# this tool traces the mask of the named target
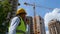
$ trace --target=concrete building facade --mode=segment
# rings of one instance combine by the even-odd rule
[[[28,16],[26,17],[28,22],[29,28],[29,33],[27,34],[33,34],[34,33],[33,30],[33,18],[30,16]]]
[[[44,19],[42,17],[38,16],[34,17],[36,18],[36,25],[35,24],[33,21],[34,25],[34,34],[46,34],[45,32],[45,28]],[[35,26],[38,26],[36,28],[35,30]],[[35,32],[36,29],[36,33]]]
[[[16,16],[16,13],[18,5],[18,0],[9,0],[9,2],[11,6],[12,11],[11,12],[12,15],[10,16],[12,17]]]
[[[48,24],[49,32],[51,34],[60,34],[60,21],[55,20],[51,20]]]

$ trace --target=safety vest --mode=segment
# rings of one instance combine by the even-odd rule
[[[26,27],[22,18],[20,16],[20,23],[22,24],[18,25],[18,26],[16,30],[16,33],[19,34],[25,34],[26,30]]]

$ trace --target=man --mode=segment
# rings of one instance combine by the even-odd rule
[[[17,10],[16,14],[17,16],[12,19],[11,22],[9,29],[9,34],[25,34],[26,30],[26,20],[25,22],[26,18],[26,13],[24,9],[22,8],[18,10]]]

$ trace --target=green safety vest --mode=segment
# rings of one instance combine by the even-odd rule
[[[25,34],[26,32],[26,27],[24,22],[22,18],[20,17],[21,20],[20,21],[21,24],[19,25],[18,26],[16,30],[16,33],[19,34]]]

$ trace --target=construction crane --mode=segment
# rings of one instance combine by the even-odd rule
[[[35,2],[34,4],[30,4],[25,2],[24,4],[26,5],[38,7],[48,9],[53,10],[55,8],[51,8],[39,5],[35,5]]]
[[[36,17],[35,19],[36,15],[35,7],[45,8],[46,9],[53,10],[55,8],[50,8],[42,6],[35,5],[35,2],[34,4],[30,4],[25,2],[24,4],[29,6],[33,6],[34,14],[34,28],[35,26],[34,30],[35,28],[34,34],[38,34],[37,32],[37,28]]]
[[[36,27],[37,29],[36,22],[36,17],[35,19],[36,14],[35,7],[35,3],[33,4],[23,3],[26,5],[33,6],[34,12],[34,22],[35,26],[34,24],[35,28],[35,33],[33,34],[37,34],[37,32]]]

